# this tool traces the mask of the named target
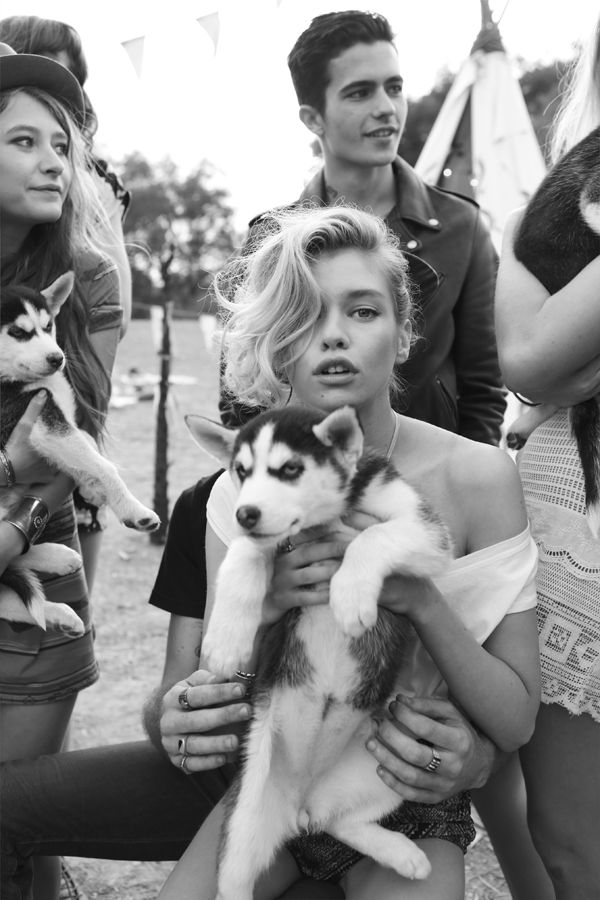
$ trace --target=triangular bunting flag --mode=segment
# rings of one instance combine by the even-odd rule
[[[140,79],[142,72],[144,45],[145,37],[143,36],[122,42],[122,45],[128,55],[138,77]]]
[[[220,26],[219,15],[219,11],[200,17],[197,20],[203,29],[207,32],[213,43],[215,53],[216,53],[219,37]]]

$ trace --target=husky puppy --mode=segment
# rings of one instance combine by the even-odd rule
[[[331,581],[329,605],[292,609],[270,630],[262,643],[253,696],[254,715],[246,740],[240,777],[230,790],[219,858],[217,900],[251,900],[256,877],[268,866],[281,844],[300,833],[324,831],[409,878],[425,878],[431,870],[425,854],[404,835],[382,828],[377,821],[400,805],[399,797],[378,778],[373,760],[364,745],[372,731],[372,715],[384,716],[395,691],[396,677],[414,634],[408,620],[376,605],[385,578],[396,571],[423,578],[442,572],[451,557],[450,540],[446,529],[385,457],[363,453],[363,436],[355,411],[347,406],[326,416],[297,408],[264,413],[244,426],[235,438],[229,470],[240,488],[235,511],[238,534],[233,540],[218,573],[215,603],[201,648],[207,668],[229,679],[250,656],[277,549],[303,528],[337,521],[350,509],[376,516],[378,522],[360,533],[348,546],[341,567]],[[199,444],[222,456],[224,428],[196,417],[186,419]]]
[[[73,288],[73,273],[66,273],[41,293],[27,286],[16,285],[3,288],[0,318],[0,365],[1,415],[0,445],[4,445],[35,392],[43,387],[48,393],[48,399],[32,430],[30,440],[35,451],[53,466],[72,477],[86,500],[98,506],[108,503],[125,525],[144,531],[152,531],[158,527],[159,520],[155,513],[141,504],[128,490],[113,464],[100,455],[94,441],[76,426],[74,394],[63,372],[65,357],[55,338],[55,316]],[[0,579],[0,617],[79,634],[83,632],[81,620],[67,605],[46,602],[39,580],[32,570],[62,575],[75,570],[80,564],[80,555],[60,544],[40,544],[12,562]],[[0,492],[0,518],[6,518],[19,503],[24,489],[2,488]]]
[[[565,155],[547,175],[529,202],[515,238],[514,254],[552,294],[556,293],[600,253],[600,128],[596,128]],[[600,411],[597,396],[573,407],[570,413],[572,431],[577,444],[584,475],[588,516],[591,530],[597,536],[600,525]],[[555,407],[543,405],[524,414],[511,426],[508,444],[517,450],[533,430],[555,411]]]

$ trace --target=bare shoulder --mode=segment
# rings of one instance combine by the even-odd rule
[[[511,457],[504,451],[494,447],[467,440],[462,440],[456,444],[455,451],[449,458],[448,475],[452,493],[461,497],[465,522],[468,552],[505,540],[523,531],[527,524],[527,519],[523,494],[517,468]]]

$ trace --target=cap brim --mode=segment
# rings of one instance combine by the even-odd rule
[[[82,124],[85,118],[85,104],[82,90],[77,80],[66,67],[55,61],[42,56],[30,54],[10,54],[0,56],[0,90],[7,90],[20,87],[37,87],[45,91],[67,105],[79,124]]]

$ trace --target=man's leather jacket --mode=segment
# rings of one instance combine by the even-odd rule
[[[387,225],[400,238],[401,248],[408,258],[419,338],[408,360],[399,370],[406,389],[394,404],[398,411],[476,440],[492,444],[498,444],[505,407],[505,396],[498,363],[494,326],[493,297],[497,263],[496,254],[476,203],[424,183],[407,163],[397,157],[393,165],[396,181],[397,203],[386,218]],[[222,393],[220,407],[222,422],[236,428],[252,411]],[[308,184],[298,202],[327,202],[324,177],[321,171]],[[251,220],[249,244],[259,231],[261,222],[269,213]]]

